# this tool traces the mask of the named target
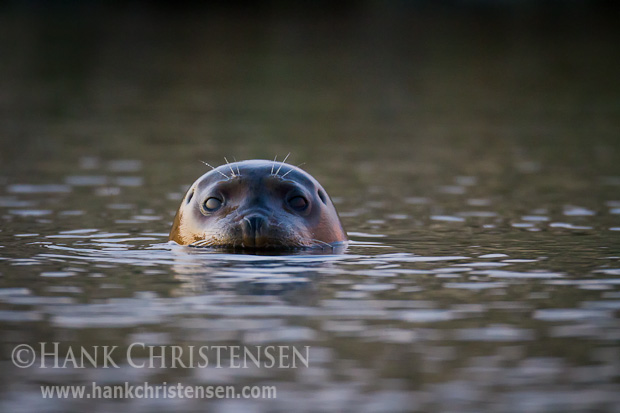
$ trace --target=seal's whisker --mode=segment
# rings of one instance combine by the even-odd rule
[[[275,173],[276,177],[277,176],[280,170],[290,155],[291,154],[290,151],[281,163],[279,167]]]
[[[214,167],[208,163],[204,161],[200,161],[204,164],[210,167],[217,172],[226,178],[227,178],[227,180],[231,178],[227,176],[227,175],[218,170]]]
[[[283,178],[291,172],[293,171],[293,168],[292,168],[284,174],[282,175],[282,179]],[[298,168],[303,165],[305,164],[305,162],[301,162],[303,163],[297,165],[296,167]]]
[[[291,172],[293,171],[292,167],[291,169],[282,175],[282,179],[283,178]]]
[[[232,167],[226,157],[224,157],[225,160],[227,165],[228,165],[231,171],[231,177],[236,177],[236,175]]]
[[[326,242],[319,240],[315,239],[311,239],[311,241],[313,241],[319,245],[324,245],[332,249],[333,250],[334,246]]]
[[[237,172],[237,176],[241,176],[239,168],[238,163],[235,157],[233,155],[233,159],[234,161],[237,165],[236,164]]]
[[[212,240],[204,239],[203,240],[199,240],[194,242],[190,244],[190,246],[195,247],[206,247],[214,245]]]
[[[270,175],[273,175],[274,173],[274,171],[275,163],[277,159],[277,154],[274,158],[272,165],[271,171]]]

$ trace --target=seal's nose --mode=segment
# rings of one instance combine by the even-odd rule
[[[247,217],[244,218],[245,224],[247,228],[248,231],[255,234],[259,233],[264,224],[264,217],[256,215],[255,216]]]
[[[267,225],[265,216],[255,214],[244,217],[241,224],[243,233],[243,242],[245,246],[253,247],[257,247],[262,245],[260,244],[264,242],[263,234]]]

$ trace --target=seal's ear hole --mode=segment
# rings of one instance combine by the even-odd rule
[[[318,190],[318,195],[321,200],[324,204],[327,204],[327,197],[325,192],[321,189]]]
[[[193,188],[187,197],[187,200],[186,202],[188,205],[191,201],[194,195],[194,190]]]

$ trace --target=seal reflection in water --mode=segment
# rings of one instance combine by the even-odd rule
[[[278,250],[305,248],[329,249],[346,243],[347,238],[337,213],[328,195],[316,179],[299,168],[285,163],[265,160],[249,160],[223,165],[210,171],[199,178],[188,190],[176,214],[169,238],[179,244],[200,247],[219,247],[235,249]]]

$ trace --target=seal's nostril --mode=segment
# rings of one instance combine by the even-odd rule
[[[244,217],[243,221],[244,229],[249,233],[255,235],[259,234],[261,230],[265,224],[265,218],[259,215],[253,215],[255,216]]]
[[[250,225],[254,232],[258,232],[261,228],[263,224],[263,221],[262,217],[250,217],[252,218],[248,218]]]

